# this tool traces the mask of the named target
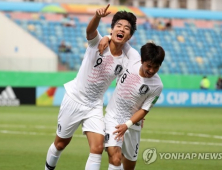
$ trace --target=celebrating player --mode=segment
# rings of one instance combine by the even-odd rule
[[[106,133],[105,140],[105,146],[107,150],[109,158],[109,170],[121,170],[121,159],[123,163],[123,168],[126,170],[134,170],[136,163],[140,141],[141,121],[150,110],[151,108],[156,102],[162,90],[163,86],[160,78],[157,73],[165,57],[165,53],[162,47],[158,46],[153,43],[147,43],[141,47],[141,61],[135,60],[129,60],[127,69],[120,78],[115,89],[106,109],[105,120]]]
[[[62,152],[71,140],[74,133],[81,123],[82,125],[82,131],[87,137],[90,149],[90,153],[85,168],[87,170],[99,170],[102,156],[105,131],[103,112],[103,95],[111,83],[117,76],[122,74],[125,66],[127,64],[128,60],[123,51],[123,47],[126,41],[128,41],[136,30],[136,18],[132,13],[123,11],[117,12],[113,17],[111,27],[112,38],[107,48],[101,56],[97,48],[102,36],[98,33],[97,28],[102,17],[105,17],[111,13],[107,11],[109,6],[108,4],[105,8],[101,8],[96,11],[96,13],[88,25],[86,30],[88,43],[88,47],[85,53],[83,61],[78,73],[75,79],[65,84],[64,85],[66,92],[60,107],[58,118],[57,134],[55,139],[48,150],[45,167],[45,170],[54,170]],[[128,52],[133,51],[128,48]]]

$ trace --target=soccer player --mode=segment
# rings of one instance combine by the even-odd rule
[[[83,61],[78,73],[75,79],[65,84],[64,85],[66,92],[60,107],[58,118],[57,134],[54,141],[49,148],[46,159],[45,170],[54,170],[62,152],[71,140],[74,133],[81,123],[82,125],[82,131],[87,137],[90,149],[90,153],[85,168],[87,170],[99,170],[102,156],[105,131],[103,112],[103,95],[113,80],[119,75],[123,73],[124,68],[128,61],[128,59],[123,51],[123,46],[132,36],[136,29],[136,18],[134,14],[124,11],[117,12],[113,17],[111,25],[112,38],[107,49],[101,54],[99,53],[98,46],[99,42],[102,38],[100,34],[98,33],[97,28],[102,17],[105,17],[111,13],[107,12],[109,5],[104,8],[101,8],[97,10],[95,15],[89,23],[86,30],[88,43],[88,47],[85,53]],[[133,50],[128,49],[127,53]]]
[[[105,146],[108,153],[109,159],[109,170],[121,170],[121,159],[123,164],[123,168],[126,170],[134,170],[136,163],[140,141],[141,122],[154,104],[155,104],[162,90],[163,86],[160,78],[157,73],[165,57],[165,53],[162,47],[158,46],[153,43],[147,43],[141,47],[141,61],[135,60],[129,60],[127,68],[119,80],[111,98],[106,109],[105,120],[106,133],[105,138]]]

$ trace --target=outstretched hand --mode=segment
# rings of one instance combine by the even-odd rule
[[[96,10],[96,16],[100,18],[105,17],[111,13],[112,12],[107,12],[108,7],[109,9],[110,4],[108,4],[105,8],[101,8]]]

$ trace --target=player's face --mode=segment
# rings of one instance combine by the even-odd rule
[[[146,62],[142,62],[142,65],[140,69],[140,75],[143,77],[150,78],[155,74],[157,73],[160,67],[160,66],[159,64],[155,64],[150,61],[144,61]]]
[[[112,40],[115,42],[123,44],[128,41],[131,37],[130,32],[131,27],[130,23],[126,20],[118,20],[115,25],[113,29],[112,30]]]

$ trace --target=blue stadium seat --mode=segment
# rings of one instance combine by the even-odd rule
[[[156,44],[161,45],[165,49],[166,55],[165,61],[164,61],[160,70],[160,73],[167,74],[194,74],[209,75],[222,74],[222,69],[219,69],[219,65],[222,65],[222,43],[221,28],[215,27],[211,29],[198,28],[192,23],[185,22],[185,27],[176,27],[169,31],[160,31],[153,29],[148,31],[144,29],[142,25],[138,24],[137,30],[134,35],[135,41],[130,42],[133,47],[140,52],[140,47],[149,40],[153,40]],[[26,30],[40,41],[57,53],[62,64],[66,64],[72,70],[78,70],[81,64],[85,52],[86,34],[86,28],[88,23],[80,21],[78,17],[75,17],[76,27],[74,28],[62,26],[61,21],[35,20],[14,20],[16,24],[20,25],[24,29]],[[68,42],[72,47],[73,54],[59,53],[58,51],[58,47],[61,41]],[[109,34],[110,24],[101,22],[98,28],[99,32],[103,35]],[[198,64],[195,57],[201,57],[203,61],[203,64]],[[31,24],[35,26],[35,30],[30,32],[28,26]],[[177,40],[179,35],[184,37],[184,42],[182,43]]]

